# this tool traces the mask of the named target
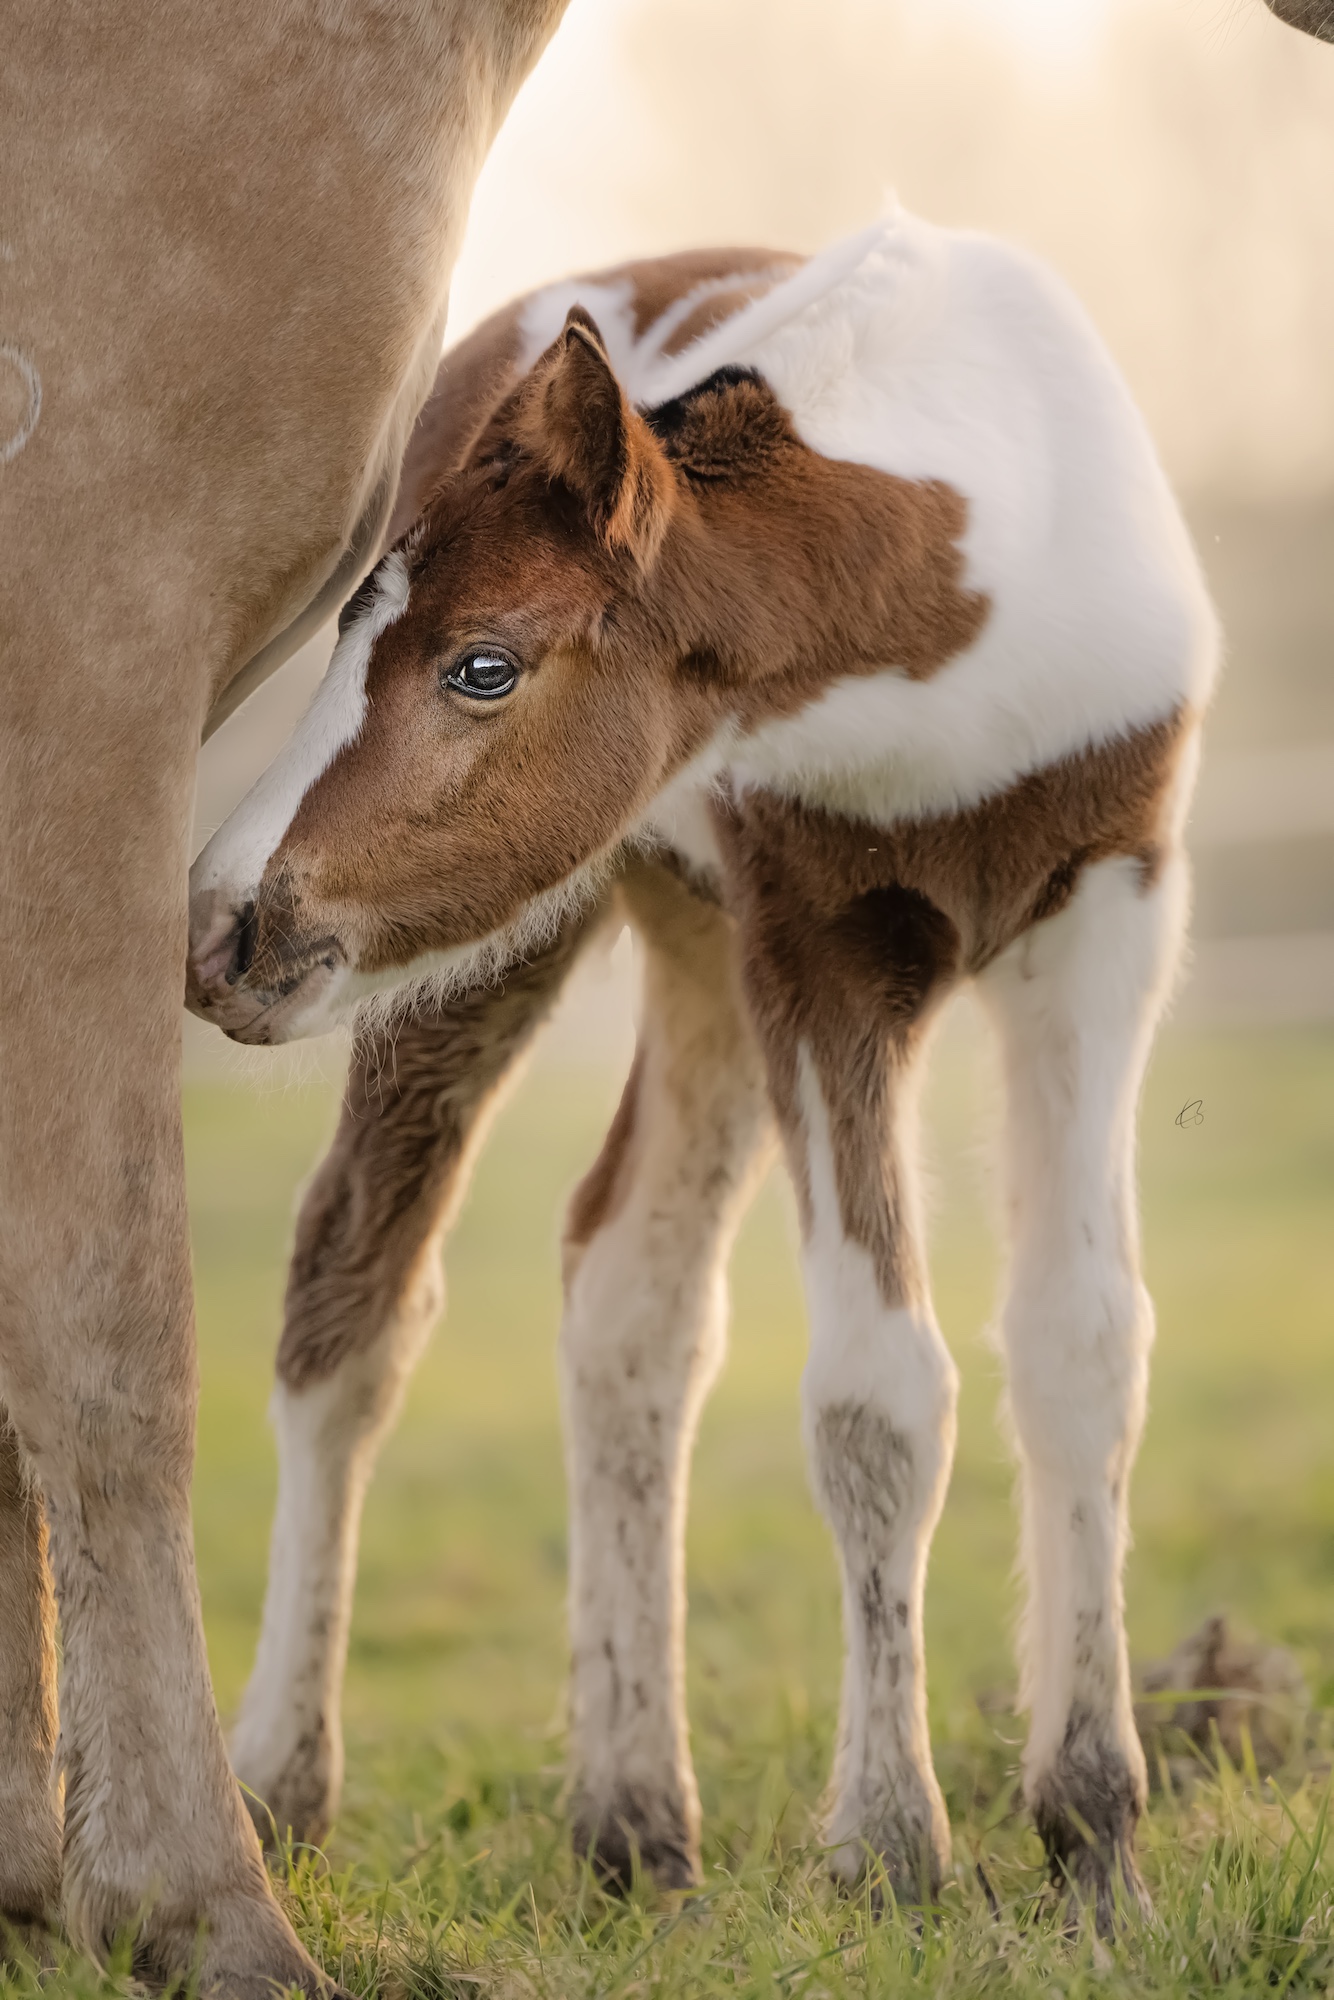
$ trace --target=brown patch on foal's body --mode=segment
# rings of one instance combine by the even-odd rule
[[[748,791],[716,808],[715,821],[724,853],[728,901],[739,920],[748,998],[767,1057],[771,1092],[785,1132],[798,1196],[809,1224],[809,1186],[799,1093],[799,1050],[809,1049],[830,1121],[841,1214],[847,1234],[871,1253],[887,1305],[896,1306],[925,1298],[925,1276],[907,1250],[898,1188],[882,1136],[897,1073],[911,1063],[934,1008],[961,978],[979,972],[1027,929],[1066,906],[1085,867],[1118,854],[1138,860],[1146,887],[1156,874],[1166,807],[1189,722],[1178,714],[1045,766],[966,811],[878,825],[802,805],[770,792]]]
[[[798,269],[805,260],[795,254],[753,247],[692,250],[631,262],[596,275],[588,282],[607,286],[626,279],[632,287],[631,306],[635,336],[641,340],[664,313],[697,291],[701,294],[697,305],[665,341],[663,352],[670,356],[683,351],[690,343]]]
[[[637,1048],[622,1094],[596,1161],[575,1188],[569,1202],[563,1239],[563,1254],[566,1282],[570,1282],[578,1257],[597,1232],[615,1219],[627,1198],[634,1179],[636,1139],[642,1140],[639,1102],[643,1086],[644,1054],[642,1045]]]

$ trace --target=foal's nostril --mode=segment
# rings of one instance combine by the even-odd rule
[[[247,974],[253,963],[257,941],[257,923],[256,904],[252,901],[247,903],[239,914],[234,953],[231,965],[225,976],[228,984],[233,985]]]

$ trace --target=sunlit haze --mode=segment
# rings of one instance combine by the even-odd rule
[[[952,0],[952,10],[965,19],[973,18],[979,26],[1002,34],[1013,41],[1024,53],[1042,61],[1066,62],[1089,57],[1109,13],[1109,0]],[[914,0],[910,11],[939,20],[943,12],[951,12],[951,0]]]
[[[482,175],[453,292],[452,336],[510,297],[552,277],[691,244],[748,242],[810,251],[873,218],[890,188],[926,217],[1014,237],[1054,263],[1087,305],[1138,394],[1174,477],[1187,488],[1276,497],[1334,487],[1334,105],[1332,51],[1281,27],[1258,0],[819,0],[573,0],[562,27],[516,104]]]

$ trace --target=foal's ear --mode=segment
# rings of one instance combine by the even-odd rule
[[[630,553],[642,569],[648,569],[661,545],[675,498],[674,476],[657,439],[629,403],[614,372],[594,321],[581,306],[571,307],[561,334],[534,369],[532,393],[527,402],[524,440],[547,468],[583,499],[595,528],[608,547]]]

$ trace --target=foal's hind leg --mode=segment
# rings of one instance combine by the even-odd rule
[[[1145,1900],[1131,1848],[1145,1793],[1145,1765],[1134,1724],[1123,1621],[1122,1570],[1127,1541],[1127,1487],[1144,1413],[1154,1314],[1141,1280],[1134,1175],[1136,1101],[1154,1027],[1175,955],[1185,900],[1184,862],[1173,860],[1154,886],[1144,886],[1138,861],[1117,859],[1089,868],[1066,910],[1030,930],[987,972],[980,987],[1000,1030],[1007,1082],[1009,1194],[1012,1258],[1003,1322],[1012,1409],[1022,1460],[1023,1538],[1029,1600],[1022,1640],[1022,1692],[1032,1716],[1024,1783],[1058,1883],[1070,1882],[1105,1930],[1115,1914],[1117,1876],[1131,1901]]]
[[[761,1066],[734,987],[733,946],[728,920],[663,870],[644,870],[627,887],[627,900],[644,955],[642,1015],[635,1065],[601,1155],[571,1201],[565,1244],[566,1306],[560,1345],[570,1494],[571,1744],[574,1838],[607,1877],[627,1884],[636,1849],[645,1869],[665,1886],[684,1886],[698,1878],[698,1802],[688,1747],[684,1694],[684,1534],[688,1458],[703,1401],[722,1358],[727,1306],[724,1262],[771,1130]]]
[[[231,1744],[235,1771],[256,1798],[252,1810],[262,1833],[290,1828],[301,1839],[319,1839],[336,1807],[342,1776],[340,1706],[362,1501],[378,1447],[398,1412],[406,1382],[444,1302],[439,1244],[459,1204],[499,1088],[553,1003],[588,929],[576,924],[541,957],[510,972],[502,985],[411,1021],[357,1048],[336,1137],[302,1204],[289,1280],[272,1410],[280,1450],[279,1487],[261,1639]]]
[[[951,923],[924,898],[893,883],[860,892],[852,886],[869,842],[865,828],[750,793],[723,828],[739,906],[746,980],[799,1200],[811,1346],[802,1393],[815,1487],[837,1541],[842,1565],[846,1651],[839,1739],[826,1827],[836,1875],[854,1882],[877,1854],[896,1894],[915,1903],[932,1895],[949,1860],[948,1824],[927,1737],[922,1595],[930,1540],[943,1502],[955,1437],[956,1372],[932,1313],[914,1182],[912,1094],[926,1020],[954,977],[959,943]]]
[[[47,1558],[47,1533],[41,1497],[29,1478],[4,1406],[0,1403],[0,1959],[4,1951],[6,1929],[55,1920],[59,1907],[61,1835],[53,1772],[57,1725],[54,1593]]]

